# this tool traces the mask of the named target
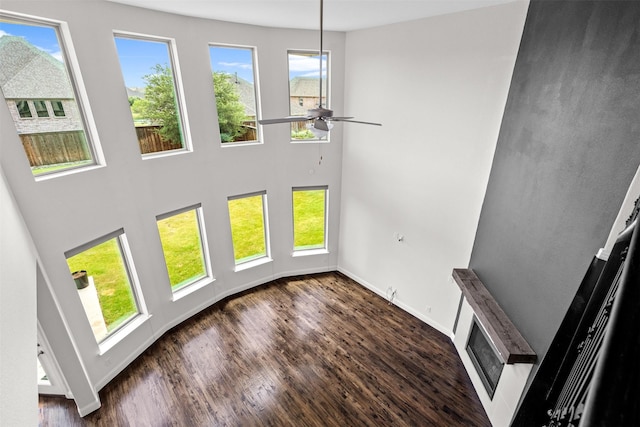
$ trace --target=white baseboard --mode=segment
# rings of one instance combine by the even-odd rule
[[[409,306],[398,299],[394,300],[394,304],[406,312],[417,318],[440,332],[448,337],[452,340],[453,333],[450,328],[445,327],[432,319],[424,315],[412,307]],[[386,292],[370,283],[357,275],[339,266],[336,270],[347,276],[361,285],[382,297],[382,298],[387,299]]]

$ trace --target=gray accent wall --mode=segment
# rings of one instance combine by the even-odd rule
[[[539,356],[544,355],[594,255],[603,246],[640,161],[640,2],[606,1],[534,1],[530,5],[508,97],[470,263],[478,275]]]

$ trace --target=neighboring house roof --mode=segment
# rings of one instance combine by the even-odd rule
[[[294,77],[290,82],[290,97],[318,97],[319,93],[318,82],[318,78],[312,77]],[[323,90],[323,94],[326,94],[326,79],[322,78]]]
[[[1,36],[0,41],[0,83],[0,87],[6,99],[41,99],[45,98],[64,99],[73,99],[74,95],[64,65],[47,53],[29,43],[23,37],[9,36]]]

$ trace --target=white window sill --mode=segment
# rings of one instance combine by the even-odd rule
[[[168,150],[146,154],[142,154],[142,160],[148,160],[179,155],[184,154],[190,153],[193,151],[186,148],[182,148],[180,149]]]
[[[206,276],[190,284],[184,286],[173,292],[173,300],[174,302],[191,294],[215,282],[215,278],[210,277]]]
[[[259,140],[255,140],[257,141],[251,141],[233,142],[221,143],[221,147],[225,148],[234,147],[243,147],[250,146],[263,145],[263,142]]]
[[[143,324],[153,316],[146,314],[140,314],[130,321],[99,344],[99,355],[103,355],[105,354],[123,340],[132,332]]]
[[[239,272],[245,270],[259,266],[274,261],[269,257],[264,257],[249,261],[239,264],[235,266],[235,272]]]
[[[45,174],[34,176],[35,181],[38,182],[44,181],[61,177],[68,176],[93,170],[105,167],[105,165],[97,164],[93,164],[89,165],[76,167],[71,167],[71,168]]]
[[[320,249],[299,250],[297,250],[292,253],[292,257],[299,257],[316,255],[329,254],[329,251],[325,248],[318,248]]]
[[[290,143],[295,144],[326,144],[330,143],[330,140],[308,139],[310,140],[290,140]]]

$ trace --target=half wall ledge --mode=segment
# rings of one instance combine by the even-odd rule
[[[487,333],[495,346],[502,359],[506,364],[523,363],[535,363],[537,358],[535,353],[488,291],[484,285],[472,269],[453,269],[452,276]]]

